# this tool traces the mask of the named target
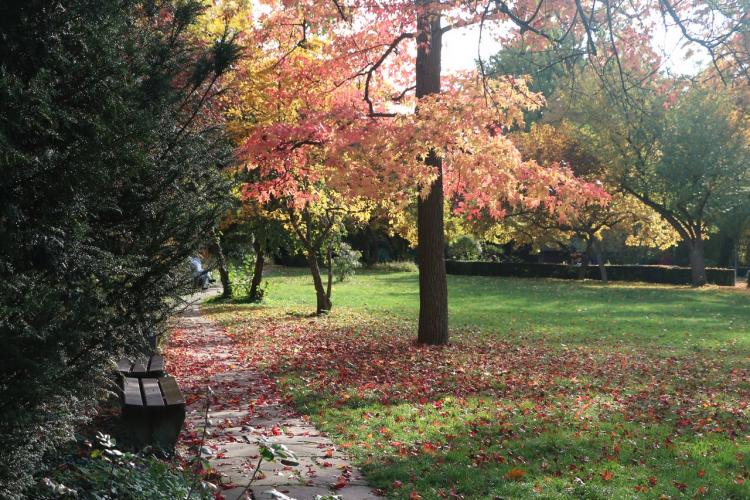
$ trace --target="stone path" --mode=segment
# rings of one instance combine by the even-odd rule
[[[338,495],[342,499],[360,500],[377,498],[344,454],[324,435],[287,405],[276,390],[274,381],[243,362],[240,349],[222,327],[202,316],[197,301],[173,322],[173,331],[166,353],[169,371],[174,374],[186,396],[187,416],[181,443],[185,446],[200,442],[205,415],[207,382],[213,391],[209,412],[209,432],[204,444],[204,451],[212,466],[224,476],[225,489],[222,493],[227,500],[239,499],[259,459],[258,439],[265,436],[273,442],[286,445],[299,458],[300,466],[288,467],[278,463],[263,462],[249,493],[249,498],[262,499],[291,497],[300,500],[314,499],[318,496]]]

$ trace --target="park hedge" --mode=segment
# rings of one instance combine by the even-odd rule
[[[446,260],[446,269],[449,274],[460,275],[544,278],[579,279],[580,267],[561,264],[510,263]],[[692,283],[690,267],[647,265],[606,265],[608,279],[614,281],[633,281],[665,284],[688,285]],[[735,286],[735,269],[707,268],[707,279],[709,283],[721,286]],[[590,279],[600,279],[600,272],[598,266],[592,265],[587,268],[585,278]]]

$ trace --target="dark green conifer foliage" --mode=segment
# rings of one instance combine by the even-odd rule
[[[111,390],[111,361],[122,354],[148,351],[149,337],[159,332],[189,286],[187,259],[207,239],[225,205],[227,187],[220,171],[231,151],[212,119],[216,84],[238,54],[230,34],[207,47],[189,36],[188,28],[201,10],[198,1],[75,0],[67,1],[18,0],[0,3],[0,346],[0,497],[18,494],[65,441],[71,439],[74,425],[87,416],[104,390]]]

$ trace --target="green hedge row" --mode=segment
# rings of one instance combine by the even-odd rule
[[[580,268],[562,264],[508,263],[446,260],[446,267],[448,274],[463,275],[519,277],[578,279]],[[691,283],[691,269],[686,267],[646,265],[606,265],[608,279],[614,281],[636,281],[640,282],[683,285]],[[707,278],[709,283],[721,286],[735,286],[735,273],[733,269],[707,268]],[[601,279],[598,267],[594,265],[587,268],[586,279]]]

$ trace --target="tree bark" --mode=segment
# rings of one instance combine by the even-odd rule
[[[721,239],[720,250],[718,258],[718,266],[720,267],[729,268],[734,266],[735,247],[736,248],[734,237],[722,235]]]
[[[578,278],[580,280],[585,280],[586,278],[588,266],[591,259],[592,247],[593,241],[591,237],[587,241],[585,250],[581,261],[581,265],[579,269]]]
[[[231,298],[233,293],[228,271],[226,267],[226,260],[222,249],[219,235],[213,230],[213,241],[214,253],[216,254],[218,269],[223,290],[221,297],[224,298]]]
[[[317,260],[317,250],[308,247],[307,252],[307,257],[308,263],[313,279],[314,286],[316,294],[316,313],[318,315],[329,312],[332,308],[332,304],[324,289]]]
[[[689,250],[689,256],[693,286],[699,287],[705,285],[707,281],[704,250],[704,242],[699,233],[698,238],[688,242]]]
[[[447,283],[444,256],[444,231],[443,208],[444,197],[441,159],[432,151],[426,160],[427,164],[435,169],[437,176],[426,199],[418,199],[418,248],[420,304],[418,331],[418,343],[437,345],[447,344],[449,339],[448,322]],[[417,39],[418,47],[416,62],[416,98],[440,92],[441,58],[442,35],[440,28],[440,14],[425,8],[419,15],[417,22],[418,35]],[[432,0],[417,0],[418,6],[428,7]]]
[[[604,284],[608,284],[608,277],[605,263],[604,262],[603,253],[599,242],[593,241],[593,247],[600,273],[601,282]]]
[[[261,283],[265,259],[264,251],[264,247],[256,237],[252,245],[256,254],[255,266],[254,267],[249,296],[251,300],[255,300],[259,299],[258,294]]]
[[[333,279],[332,258],[332,245],[329,243],[327,251],[327,277],[326,296],[330,302],[331,297],[332,283]]]

